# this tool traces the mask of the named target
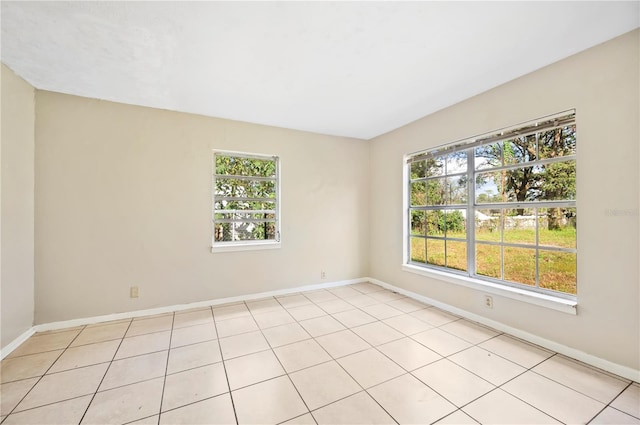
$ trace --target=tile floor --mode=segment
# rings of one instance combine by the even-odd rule
[[[640,423],[640,385],[595,369],[369,283],[242,303],[112,322],[36,334],[1,362],[0,415],[3,424],[228,424],[338,424],[375,423],[452,424],[483,423],[534,424],[551,423]]]

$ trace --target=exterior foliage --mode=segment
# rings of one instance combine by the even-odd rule
[[[490,181],[495,184],[498,193],[492,196],[490,193],[482,192],[477,197],[478,203],[505,202],[525,202],[575,199],[576,164],[574,160],[563,162],[544,162],[552,159],[556,159],[575,154],[576,144],[576,125],[571,125],[487,145],[476,148],[476,163],[480,162],[483,169],[521,164],[523,166],[480,174],[476,180],[476,187],[481,187]],[[561,209],[551,208],[549,212],[548,229],[560,229],[560,223],[565,212]],[[524,208],[519,208],[518,215],[524,215]]]
[[[463,145],[419,154],[411,158],[409,172],[409,237],[410,262],[466,272],[475,277],[481,276],[506,283],[533,286],[540,290],[553,290],[568,294],[576,294],[576,236],[577,226],[575,201],[576,193],[576,128],[573,115],[563,117],[509,132],[493,135],[467,148]]]
[[[214,241],[225,242],[248,240],[272,240],[277,238],[276,208],[277,184],[277,158],[250,157],[215,153],[214,231]]]

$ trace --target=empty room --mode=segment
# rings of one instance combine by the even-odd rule
[[[0,424],[640,424],[640,1],[500,2],[125,2],[1,1],[0,298]]]

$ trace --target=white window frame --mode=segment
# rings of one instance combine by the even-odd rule
[[[518,130],[546,122],[571,116],[575,124],[575,110],[569,110],[533,121],[520,124],[464,140],[437,147],[405,155],[403,159],[403,257],[402,270],[478,290],[485,293],[498,295],[572,314],[577,314],[577,295],[528,287],[523,284],[515,284],[475,274],[475,209],[490,208],[490,204],[475,204],[475,168],[472,161],[468,161],[469,195],[463,207],[451,206],[450,209],[467,209],[467,271],[458,271],[433,265],[411,262],[411,255],[411,159],[421,155],[430,154],[434,152],[447,153],[469,149],[485,144],[490,137],[493,142],[510,139]],[[544,208],[545,202],[528,202],[526,203],[510,203],[507,208]],[[577,201],[563,202],[577,209]],[[576,160],[577,154],[569,159]]]
[[[245,251],[271,249],[279,249],[281,246],[281,163],[280,156],[260,153],[252,153],[223,150],[212,150],[212,183],[211,192],[212,196],[211,213],[211,249],[212,253],[222,252]],[[216,190],[216,155],[220,155],[253,159],[266,160],[271,160],[275,161],[276,167],[276,173],[273,179],[275,186],[276,198],[273,200],[275,204],[275,231],[276,235],[275,239],[261,240],[215,241],[216,224],[215,213],[215,204],[217,199]]]

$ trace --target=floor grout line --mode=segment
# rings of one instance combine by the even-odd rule
[[[360,387],[375,403],[379,405],[382,410],[391,418],[397,423],[399,423],[373,396],[366,391],[368,390],[361,385],[349,372],[342,364],[329,353],[327,353],[340,368]],[[325,406],[320,407],[314,410],[315,411],[319,410],[319,409],[330,405],[336,403],[341,400],[337,400],[331,403],[330,403]],[[358,392],[342,398],[345,399],[359,393]],[[321,346],[324,350],[324,347],[313,338],[315,342]],[[352,352],[351,354],[343,356],[342,358],[346,357],[350,355],[357,354]],[[371,347],[376,348],[371,344],[365,340]],[[365,350],[360,350],[363,352],[372,348],[368,348]],[[347,326],[345,324],[341,322],[343,326]],[[333,318],[337,321],[338,319]],[[358,334],[354,332],[354,334]],[[315,416],[314,419],[315,421]]]
[[[95,397],[99,390],[105,378],[108,373],[110,368],[113,363],[114,359],[124,340],[124,338],[122,338],[117,348],[114,353],[111,361],[107,367],[104,374],[102,378],[98,384],[94,393],[90,401],[84,411],[78,423],[81,424],[85,417],[95,398]],[[131,325],[132,321],[131,319],[124,334],[125,335]]]
[[[615,410],[619,412],[632,417],[633,418],[640,420],[640,414],[638,415],[637,416],[628,412],[623,411],[618,408],[611,405],[615,399],[613,401],[606,406],[604,410],[607,408],[610,408]],[[622,392],[615,398],[617,399],[620,395]],[[623,392],[628,388],[627,386]],[[630,384],[630,386],[632,385],[634,384]]]
[[[78,337],[86,327],[83,327],[76,335],[67,345],[51,364],[45,371],[31,387],[25,394],[8,413],[5,418],[2,422],[4,422],[15,410],[24,400],[29,394],[42,380],[46,376],[48,371],[50,370],[66,351],[70,346]],[[56,349],[52,351],[57,351]],[[32,377],[28,379],[33,379]],[[28,408],[24,410],[29,410]],[[0,396],[1,399],[1,393]]]
[[[166,363],[165,364],[165,371],[163,379],[163,383],[160,401],[158,416],[158,420],[157,424],[160,425],[160,421],[162,413],[162,407],[164,399],[164,393],[166,386],[166,382],[168,369],[170,358],[170,352],[173,333],[173,325],[175,321],[175,312],[172,318],[172,325],[170,333],[169,340]]]
[[[635,382],[630,381],[585,365],[596,372],[602,373],[615,379],[621,380],[627,384],[620,392],[607,403],[603,402],[576,389],[539,373],[533,369],[543,363],[559,355],[554,352],[547,350],[502,332],[497,331],[485,326],[443,311],[436,307],[422,303],[418,303],[424,307],[406,312],[389,304],[400,301],[406,300],[418,302],[409,297],[386,295],[386,289],[382,288],[378,291],[362,292],[354,285],[330,289],[321,289],[313,292],[325,292],[332,295],[334,299],[323,299],[322,295],[317,302],[310,298],[303,292],[275,297],[269,297],[259,300],[246,301],[195,309],[191,311],[184,311],[168,313],[158,316],[145,318],[141,317],[129,319],[114,321],[114,323],[107,322],[97,326],[84,325],[74,337],[60,353],[53,362],[42,375],[5,382],[3,384],[38,378],[35,382],[8,414],[4,417],[3,422],[7,419],[31,392],[46,376],[52,376],[57,374],[107,363],[108,365],[81,418],[81,423],[92,405],[97,394],[108,390],[98,391],[114,362],[167,351],[167,356],[163,378],[163,386],[160,398],[160,408],[158,414],[158,425],[162,414],[162,407],[167,376],[172,375],[222,362],[227,383],[228,392],[188,403],[168,410],[174,410],[228,393],[230,398],[236,422],[238,423],[237,411],[232,393],[255,385],[286,376],[305,406],[307,412],[286,421],[310,414],[314,421],[316,421],[313,412],[338,402],[359,393],[363,392],[382,408],[393,420],[397,421],[369,392],[369,390],[398,378],[408,375],[421,382],[445,400],[452,404],[456,409],[437,420],[441,420],[459,411],[477,421],[478,420],[462,409],[467,406],[485,396],[499,389],[530,406],[534,409],[557,420],[557,418],[505,390],[503,386],[525,374],[531,372],[561,386],[605,405],[590,420],[594,419],[609,407],[630,416],[634,416],[610,405]],[[312,411],[289,375],[330,362],[335,362],[362,390],[317,408]],[[460,406],[457,405],[414,375],[414,371],[445,359],[448,360],[465,371],[474,375],[493,386],[489,391]],[[225,362],[267,351],[269,351],[274,355],[283,371],[281,375],[257,382],[232,390]],[[372,349],[403,371],[400,375],[392,377],[369,387],[365,388],[346,370],[339,360]],[[484,350],[501,359],[523,368],[524,370],[506,381],[496,385],[474,372],[450,359],[450,357],[475,347]],[[67,351],[72,348],[82,347],[116,340],[120,341],[110,361],[96,363],[50,373],[48,373],[51,369]],[[216,337],[212,339],[194,342],[180,346],[172,347],[174,331],[201,325],[207,325],[211,323],[195,323],[175,328],[176,316],[180,314],[187,314],[210,310]],[[217,341],[220,357],[220,361],[213,362],[182,370],[168,374],[171,350],[194,346],[212,341]],[[437,354],[441,358],[410,370],[406,369],[391,357],[383,352],[380,347],[387,344],[404,339],[415,342]],[[296,344],[306,341],[312,341],[316,344],[327,354],[329,359],[291,372],[287,371],[275,350],[279,348]],[[550,353],[550,356],[543,359],[531,366],[527,367],[511,359],[486,348],[480,345],[504,335],[517,341],[543,351]],[[137,354],[116,360],[115,357],[125,341],[133,338],[161,334],[169,331],[169,346],[167,350],[159,350],[151,352]],[[414,338],[414,336],[435,329],[439,329],[472,345],[444,356]],[[360,339],[366,342],[369,347],[338,357],[333,357],[317,339],[344,331],[349,331]],[[222,340],[248,334],[253,332],[259,333],[266,342],[268,348],[234,357],[224,358],[222,347]],[[109,339],[102,341],[96,341],[70,347],[86,329],[95,329],[103,326],[127,323],[128,320],[128,324],[123,336],[119,338]],[[374,324],[379,322],[402,335],[378,345],[372,344],[357,333],[354,329]],[[308,337],[303,339],[276,346],[267,338],[265,331],[279,327],[294,324],[298,325]],[[462,320],[497,334],[476,343],[468,340],[455,333],[454,329],[449,330],[445,327],[452,323],[460,322]],[[160,319],[172,313],[171,328],[164,330],[151,330],[136,335],[126,336],[133,323],[138,323],[148,320]],[[319,319],[325,317],[335,320],[346,328],[312,336],[303,324],[310,320]],[[410,317],[421,321],[432,328],[409,334],[401,331],[387,323],[385,321],[397,317]],[[230,320],[243,318],[250,319],[257,328],[227,335],[221,338],[218,329],[218,324]],[[262,327],[256,320],[256,316],[276,312],[281,312],[289,316],[294,321],[275,325]],[[455,319],[436,325],[413,315],[413,313],[429,309],[446,314],[448,316],[456,317]],[[349,326],[334,316],[343,313],[354,312],[356,311],[369,315],[374,320],[354,326]],[[234,306],[243,306],[247,314],[242,313],[236,317],[217,317],[215,311]],[[303,308],[312,306],[319,309],[324,313],[319,316],[306,317],[299,319],[292,314],[290,310],[304,312]],[[349,309],[337,311],[330,313],[319,304],[340,301],[349,305]],[[371,297],[376,303],[361,305],[352,304],[349,299],[368,295],[374,293],[381,293],[376,297]],[[259,307],[252,310],[248,305],[272,301],[279,306],[275,310],[268,307],[264,311]],[[86,394],[23,410],[23,412],[82,397],[86,397],[90,394]],[[31,338],[39,338],[66,332],[70,332],[80,327],[74,327],[68,330],[58,330],[54,333],[48,333],[40,335],[36,334]],[[349,296],[344,298],[332,292],[345,293],[339,289],[350,289],[359,293],[354,296],[348,291]],[[391,316],[386,316],[381,305],[397,310],[398,314]],[[7,360],[56,351],[56,349],[42,352],[25,354],[8,358]],[[116,389],[159,378],[154,377],[108,389]],[[288,298],[302,296],[305,301],[281,302]],[[584,364],[572,359],[568,359],[581,366]],[[375,315],[369,312],[376,312],[377,309],[380,315]],[[148,415],[149,418],[156,415]]]
[[[285,374],[298,395],[298,396],[303,403],[309,414],[312,413],[308,405],[306,400],[302,397],[302,395],[290,376],[277,354],[274,350],[274,348],[271,344],[262,330],[261,328],[260,331],[263,337],[267,342],[274,357],[276,358]],[[313,416],[311,415],[315,423],[317,424],[317,422]],[[289,418],[281,422],[285,422],[293,418]],[[281,306],[281,304],[276,298],[276,300]],[[253,318],[253,313],[251,313],[251,314]],[[271,379],[276,379],[275,377]],[[255,322],[255,316],[254,319]],[[295,321],[295,316],[294,319]],[[299,342],[301,341],[296,341]],[[303,415],[298,415],[301,416]]]
[[[227,383],[227,387],[229,391],[229,395],[231,402],[235,420],[236,425],[239,423],[237,415],[237,411],[230,384],[228,375],[227,366],[224,360],[224,355],[222,351],[222,346],[219,341],[220,340],[218,337],[218,349],[220,354],[220,358],[223,365],[223,369],[225,374],[225,378]],[[212,310],[212,314],[214,317],[214,326],[217,337],[218,335],[217,325],[215,319],[215,315],[213,307]]]

